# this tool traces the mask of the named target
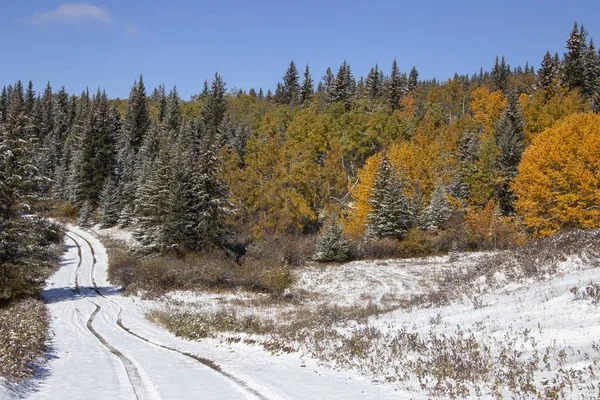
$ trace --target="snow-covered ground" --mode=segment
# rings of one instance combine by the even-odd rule
[[[176,291],[154,300],[122,296],[106,282],[106,253],[98,240],[83,231],[72,229],[69,250],[58,273],[50,281],[44,295],[52,312],[53,347],[38,377],[19,387],[32,399],[77,398],[93,392],[95,398],[136,398],[166,398],[371,399],[386,398],[403,399],[463,397],[492,398],[546,398],[559,394],[566,398],[598,398],[600,377],[600,286],[600,260],[597,252],[557,254],[550,267],[547,255],[536,260],[542,273],[537,277],[520,276],[509,268],[472,276],[468,286],[456,280],[460,294],[450,296],[451,303],[436,307],[422,307],[418,299],[436,289],[441,277],[458,272],[480,271],[482,261],[490,254],[477,253],[407,260],[359,261],[340,265],[310,265],[298,270],[298,280],[285,300],[273,300],[267,295],[242,291]],[[241,317],[254,316],[270,328],[261,333],[219,330],[198,341],[183,340],[147,320],[147,315],[212,315],[225,312]],[[109,235],[132,241],[131,237],[116,230]],[[298,321],[306,321],[306,327],[284,328]],[[108,343],[108,347],[90,330],[88,324]],[[84,239],[94,248],[96,263]],[[101,295],[94,292],[94,280]],[[81,293],[72,291],[78,283]],[[95,315],[96,304],[102,308]]]
[[[95,237],[72,226],[66,239],[68,248],[58,271],[49,281],[43,295],[49,306],[51,317],[51,343],[47,361],[40,367],[39,376],[24,383],[10,392],[3,391],[2,398],[52,399],[74,398],[120,399],[327,399],[396,398],[395,388],[390,385],[377,385],[356,373],[334,371],[317,365],[316,361],[299,359],[296,355],[274,356],[257,347],[240,344],[225,344],[217,340],[185,341],[146,320],[139,299],[124,297],[107,282],[107,257],[105,249]]]

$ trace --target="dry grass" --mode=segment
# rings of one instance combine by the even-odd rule
[[[24,378],[33,376],[34,368],[34,362],[44,353],[48,326],[47,310],[42,300],[26,299],[7,307],[0,309],[0,375],[12,381],[18,381]]]

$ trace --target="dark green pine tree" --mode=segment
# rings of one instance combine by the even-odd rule
[[[257,93],[255,89],[253,88],[251,88],[248,93],[249,96],[253,98],[257,98]]]
[[[450,218],[451,212],[451,206],[447,196],[446,190],[443,184],[438,181],[431,196],[430,202],[423,212],[420,219],[420,225],[422,229],[433,231],[440,229]]]
[[[336,218],[331,218],[329,223],[323,230],[317,241],[315,253],[313,255],[313,260],[320,262],[342,262],[350,260],[352,256],[350,248],[350,242],[343,232],[343,228],[339,223]]]
[[[172,163],[178,155],[173,154],[172,147],[172,143],[165,135],[160,141],[158,153],[151,166],[148,171],[146,179],[140,182],[137,188],[137,192],[135,198],[135,218],[137,221],[137,227],[135,233],[135,237],[139,240],[141,244],[149,248],[161,248],[164,238],[163,229],[167,219],[169,208],[169,201],[171,193]]]
[[[499,90],[506,91],[508,83],[508,79],[511,73],[510,70],[510,65],[507,64],[504,55],[500,60],[497,55],[493,69],[492,67],[491,75],[492,83],[494,84],[495,90]]]
[[[211,85],[211,89],[204,106],[203,115],[204,125],[207,131],[210,132],[215,133],[223,120],[227,111],[226,84],[218,73],[216,73]]]
[[[585,61],[583,94],[589,100],[591,105],[597,104],[600,96],[600,54],[596,52],[595,46],[593,40],[591,40],[586,50],[584,59]]]
[[[115,136],[111,129],[110,110],[106,93],[98,91],[92,102],[88,119],[84,131],[79,148],[74,160],[75,166],[75,198],[78,205],[87,200],[93,208],[98,203],[101,191],[105,180],[114,169],[115,165]]]
[[[555,81],[558,77],[559,70],[559,66],[554,59],[549,51],[547,51],[541,63],[541,67],[538,71],[537,77],[537,81],[540,88],[545,92],[546,98],[550,98],[554,93],[554,89]]]
[[[415,66],[413,66],[409,74],[407,87],[408,91],[412,93],[416,90],[418,83],[418,78],[419,74],[418,71]]]
[[[407,87],[407,81],[403,74],[400,73],[397,63],[397,61],[395,58],[392,65],[392,68],[388,82],[388,86],[387,90],[388,94],[388,99],[393,110],[399,109],[401,102],[402,98],[406,95]]]
[[[380,97],[382,88],[382,85],[380,73],[377,63],[374,68],[371,68],[366,81],[365,86],[371,99],[375,99]]]
[[[1,91],[0,98],[0,123],[5,122],[6,120],[7,115],[10,101],[9,98],[8,92],[6,86],[3,86],[2,93]]]
[[[524,129],[524,124],[518,100],[518,92],[511,92],[508,96],[508,103],[499,121],[498,126],[495,132],[495,139],[500,152],[498,159],[498,164],[501,174],[506,180],[499,190],[498,196],[500,209],[504,215],[512,214],[513,210],[514,195],[510,189],[510,182],[516,176],[524,148],[524,142],[525,138]]]
[[[587,34],[582,24],[580,30],[576,21],[567,42],[566,47],[568,51],[565,53],[562,65],[562,71],[561,82],[563,86],[572,89],[583,89],[585,82],[585,64],[586,42]]]
[[[31,80],[29,80],[27,90],[26,88],[25,97],[25,104],[24,102],[25,113],[27,116],[31,116],[33,112],[34,106],[35,104],[36,96],[35,92],[33,88],[33,84]]]
[[[321,92],[329,92],[329,91],[335,80],[335,77],[330,67],[328,67],[324,76],[322,77],[323,89]]]
[[[171,135],[176,135],[180,132],[182,116],[181,105],[181,101],[175,86],[168,95],[166,103],[166,108],[163,123],[167,132],[170,132]]]
[[[264,97],[264,93],[262,88],[263,87],[259,88],[258,97],[257,95],[258,99],[262,100]]]
[[[220,178],[220,162],[218,152],[213,142],[215,140],[209,137],[196,168],[193,172],[194,212],[197,217],[197,223],[195,229],[195,238],[199,248],[204,250],[213,247],[220,247],[229,239],[230,231],[226,221],[227,217],[233,213],[233,207],[229,201],[229,195],[227,182]]]
[[[352,100],[355,96],[356,92],[356,83],[350,67],[345,60],[340,67],[334,81],[329,87],[327,94],[327,99],[329,103],[340,102],[344,102],[346,110],[350,109]]]
[[[54,114],[55,110],[55,101],[49,81],[40,100],[38,111],[38,136],[37,140],[42,144],[40,151],[40,166],[41,170],[46,176],[53,177],[57,163],[60,159],[62,151],[62,138],[56,134],[60,133],[54,128],[55,118]]]
[[[404,239],[413,222],[414,218],[412,210],[408,200],[403,192],[404,186],[402,180],[385,157],[377,172],[371,195],[370,202],[372,209],[367,218],[367,237],[390,238],[400,240]]]
[[[281,104],[294,105],[298,103],[300,95],[299,75],[297,69],[293,60],[292,60],[283,78],[283,83],[281,87],[282,92],[281,95]]]
[[[107,228],[115,226],[118,223],[120,214],[120,208],[118,200],[118,189],[115,177],[111,174],[105,181],[104,185],[100,194],[99,208],[101,213],[100,222],[101,228]]]
[[[311,101],[314,95],[314,84],[310,72],[308,63],[306,66],[304,74],[304,78],[302,84],[300,88],[300,100],[301,104],[306,104]]]
[[[123,134],[131,147],[137,153],[145,135],[150,125],[150,118],[145,88],[141,74],[139,80],[134,82],[127,105],[123,122]]]

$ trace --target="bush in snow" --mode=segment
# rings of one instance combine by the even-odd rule
[[[350,241],[345,236],[343,232],[343,228],[334,217],[332,218],[329,224],[325,228],[319,238],[316,246],[316,250],[313,256],[313,260],[320,262],[341,262],[349,260],[352,256],[350,248]]]

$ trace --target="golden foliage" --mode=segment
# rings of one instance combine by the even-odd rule
[[[552,234],[561,229],[600,227],[600,115],[579,113],[569,117],[537,136],[525,152],[516,178],[513,185],[513,189],[518,198],[515,204],[516,209],[523,219],[523,223],[538,235],[543,236]]]
[[[481,124],[483,131],[488,134],[492,134],[497,122],[503,111],[506,105],[507,101],[501,91],[490,92],[486,87],[481,87],[473,91],[472,98],[471,107],[473,111],[473,117],[475,121]]]
[[[531,143],[535,137],[546,129],[551,127],[558,121],[570,115],[584,111],[585,107],[584,101],[581,96],[577,91],[566,91],[564,89],[547,99],[543,90],[536,91],[533,95],[522,94],[519,99],[525,123],[526,142]]]

